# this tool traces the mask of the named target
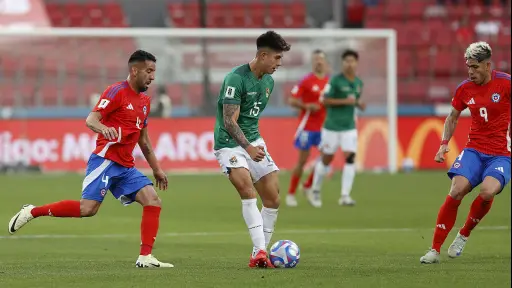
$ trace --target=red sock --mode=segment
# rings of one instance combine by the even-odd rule
[[[432,248],[439,252],[441,247],[455,223],[457,215],[457,211],[460,204],[462,200],[457,200],[448,195],[444,203],[441,207],[439,211],[437,219],[436,226],[433,239]]]
[[[77,218],[81,217],[80,208],[80,201],[72,200],[62,200],[64,201],[57,202],[36,207],[31,210],[31,215],[35,218],[42,216],[65,217],[72,217]]]
[[[141,242],[140,255],[148,255],[152,253],[152,249],[156,238],[159,226],[159,218],[161,210],[161,207],[155,206],[143,206],[143,212],[141,224]]]
[[[460,234],[466,237],[469,237],[471,232],[488,212],[491,208],[494,197],[490,200],[486,201],[480,195],[475,198],[472,204],[466,221],[463,227],[460,231]]]
[[[289,189],[288,194],[293,195],[296,193],[296,189],[300,180],[300,176],[299,178],[295,173],[293,175],[292,173]]]
[[[308,177],[307,181],[304,183],[303,187],[306,188],[310,188],[312,185],[313,180],[314,176],[314,169],[313,169]]]

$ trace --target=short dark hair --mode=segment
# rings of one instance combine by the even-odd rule
[[[156,63],[157,60],[155,56],[152,54],[146,51],[142,50],[138,50],[134,52],[133,52],[130,57],[128,61],[128,64],[138,63],[139,62],[152,61]]]
[[[346,50],[342,53],[341,58],[342,59],[344,60],[346,57],[352,56],[357,60],[359,60],[359,56],[358,52],[354,50],[349,49],[347,50]]]
[[[315,49],[313,52],[313,54],[325,54],[325,52],[323,50],[319,49]]]
[[[275,51],[280,52],[286,52],[290,50],[291,49],[291,45],[286,42],[282,37],[282,36],[277,33],[273,31],[267,31],[267,32],[261,35],[257,38],[256,45],[258,50],[262,48],[269,48]]]

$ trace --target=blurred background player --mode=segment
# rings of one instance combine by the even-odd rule
[[[267,151],[265,142],[259,133],[259,118],[266,106],[274,87],[274,81],[271,75],[281,66],[283,52],[290,51],[290,45],[278,34],[271,30],[259,36],[256,42],[257,50],[256,57],[249,63],[236,67],[226,75],[218,98],[217,113],[214,134],[214,145],[215,155],[222,169],[238,192],[242,202],[242,213],[250,234],[253,244],[253,248],[248,267],[255,268],[261,268],[272,267],[267,252],[277,218],[280,203],[277,171],[279,170]],[[257,192],[260,196],[263,204],[260,212],[257,206]]]
[[[134,148],[138,144],[153,172],[158,188],[165,191],[168,182],[166,174],[160,167],[153,150],[147,130],[147,120],[150,113],[150,97],[144,93],[155,78],[156,64],[156,57],[146,51],[138,50],[130,56],[128,63],[129,69],[128,79],[110,86],[104,91],[95,107],[86,120],[87,127],[98,134],[96,148],[89,158],[86,171],[86,176],[82,185],[82,197],[80,201],[74,200],[66,200],[41,206],[25,205],[9,222],[9,233],[13,234],[30,221],[35,218],[43,216],[80,218],[94,216],[99,209],[108,189],[124,206],[136,202],[143,206],[143,212],[141,226],[141,241],[140,254],[136,262],[136,267],[143,268],[166,268],[175,267],[171,264],[160,262],[151,254],[158,230],[161,207],[161,201],[150,180],[134,167],[134,159],[132,155]]]
[[[445,159],[445,154],[449,151],[448,144],[457,125],[458,118],[463,110],[469,108],[472,120],[469,136],[466,146],[459,155],[448,172],[452,182],[449,194],[439,211],[431,248],[420,260],[421,263],[427,264],[440,263],[440,249],[454,225],[456,220],[458,208],[463,198],[476,187],[481,184],[479,194],[472,203],[467,219],[463,227],[459,230],[455,239],[448,249],[448,256],[452,258],[460,256],[467,242],[471,232],[489,211],[491,207],[495,196],[501,192],[510,179],[511,166],[510,119],[510,99],[511,75],[491,69],[491,61],[492,51],[490,45],[484,42],[470,44],[465,53],[466,64],[468,68],[469,78],[459,85],[452,100],[452,110],[445,122],[443,136],[439,150],[435,157],[435,161],[442,163]]]
[[[366,106],[360,99],[362,91],[363,83],[361,79],[356,76],[357,66],[359,58],[359,54],[353,50],[347,50],[341,55],[342,61],[342,72],[331,78],[329,83],[325,89],[322,102],[326,109],[327,115],[322,129],[320,145],[321,159],[315,166],[312,189],[306,190],[307,197],[311,205],[315,207],[321,207],[322,205],[320,193],[323,179],[331,163],[338,148],[342,149],[344,153],[345,162],[342,174],[342,182],[341,197],[339,200],[339,205],[355,205],[355,201],[350,196],[356,171],[355,163],[355,159],[357,148],[356,107],[364,111]]]
[[[300,109],[299,119],[300,119],[299,125],[295,134],[295,140],[294,145],[299,151],[299,159],[292,173],[291,180],[286,201],[287,205],[293,207],[297,206],[297,202],[295,196],[296,190],[303,172],[312,147],[320,145],[321,133],[321,128],[325,119],[325,109],[319,100],[326,84],[328,83],[326,54],[321,50],[314,50],[312,57],[312,72],[305,76],[292,90],[292,97],[289,98],[290,105],[295,108]],[[304,185],[304,189],[309,189],[312,183],[314,172],[313,170]]]

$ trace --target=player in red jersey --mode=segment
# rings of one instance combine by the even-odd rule
[[[441,163],[445,160],[445,154],[449,151],[448,146],[449,141],[454,131],[459,117],[462,111],[469,107],[472,119],[467,145],[454,162],[447,175],[452,179],[450,192],[439,211],[431,249],[420,259],[421,263],[427,264],[440,263],[440,249],[454,225],[457,217],[457,211],[462,199],[477,186],[480,185],[480,192],[471,205],[470,211],[464,226],[459,231],[455,239],[448,249],[448,257],[455,258],[460,256],[469,238],[471,232],[489,211],[492,205],[494,197],[501,192],[510,180],[511,151],[510,134],[510,99],[511,79],[509,74],[491,70],[491,48],[486,42],[478,42],[470,45],[466,51],[465,56],[469,74],[469,79],[462,82],[457,88],[452,101],[452,110],[445,123],[443,136],[439,150],[434,160]]]
[[[290,97],[290,105],[295,108],[300,109],[300,113],[299,117],[300,121],[295,136],[295,141],[294,145],[299,151],[299,157],[298,162],[293,171],[290,185],[286,199],[286,205],[293,207],[297,206],[295,195],[296,190],[301,177],[312,146],[319,146],[321,135],[321,130],[326,114],[325,109],[319,100],[322,92],[329,80],[327,76],[327,65],[326,56],[324,52],[320,50],[314,50],[312,57],[312,68],[313,72],[305,76],[301,82],[292,89],[292,97]],[[313,178],[313,171],[309,176],[307,181],[304,185],[306,189],[311,186]]]
[[[160,167],[153,151],[147,129],[147,122],[150,111],[150,97],[143,93],[155,78],[156,59],[151,53],[139,50],[132,54],[128,61],[129,69],[129,76],[127,80],[108,87],[103,93],[97,104],[86,120],[86,124],[90,129],[98,134],[96,148],[89,158],[85,178],[82,185],[82,196],[80,201],[74,200],[66,200],[41,206],[25,205],[9,222],[9,233],[13,234],[30,221],[35,218],[43,216],[80,218],[95,216],[108,190],[126,206],[135,201],[143,206],[143,211],[141,225],[141,239],[140,254],[136,262],[136,267],[142,268],[151,267],[173,267],[172,264],[160,262],[151,254],[153,245],[158,231],[161,206],[161,201],[150,180],[134,167],[134,159],[132,155],[135,145],[139,145],[146,159],[153,171],[157,187],[161,190],[167,189],[168,181],[166,175]]]

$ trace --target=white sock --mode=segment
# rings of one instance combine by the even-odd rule
[[[318,161],[315,166],[315,168],[313,180],[312,187],[314,191],[320,191],[325,174],[326,174],[329,167],[324,165],[322,161]]]
[[[342,197],[345,197],[350,196],[355,176],[356,170],[355,164],[345,164],[343,169],[342,180]]]
[[[263,230],[265,238],[265,247],[269,247],[268,246],[271,240],[274,230],[274,229],[278,214],[278,209],[277,209],[262,207],[261,211],[261,215],[263,220]]]
[[[257,205],[257,199],[242,199],[242,211],[243,217],[249,230],[250,236],[252,240],[253,244],[253,254],[255,253],[254,250],[265,250],[265,236],[263,232],[263,221],[262,216],[259,211]]]

